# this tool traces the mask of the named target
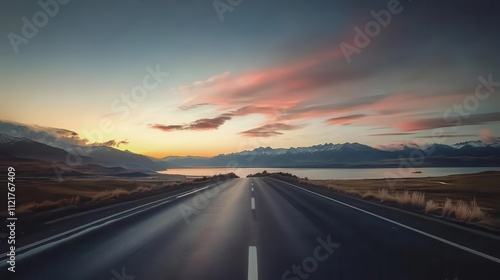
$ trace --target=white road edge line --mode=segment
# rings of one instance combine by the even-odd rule
[[[135,210],[141,208],[146,208],[141,211],[135,212],[126,216],[116,219],[110,221],[114,221],[113,222],[142,212],[150,209],[164,204],[170,202],[170,200],[179,198],[186,195],[195,193],[206,189],[215,185],[209,185],[209,186],[199,189],[193,192],[191,191],[187,194],[182,195],[178,196],[172,196],[155,201],[126,210],[100,219],[95,221],[64,232],[58,234],[35,242],[16,249],[16,252],[21,252],[32,248],[36,246],[47,242],[52,243],[52,240],[56,239],[62,236],[72,234],[70,237],[77,234],[73,234],[73,233],[83,230],[86,228],[95,228],[94,224],[95,225],[101,222],[108,220],[112,218]],[[9,252],[4,252],[6,253],[1,254],[0,261],[3,261],[3,257]],[[150,207],[146,207],[154,203],[158,204]]]
[[[415,232],[431,238],[449,245],[476,255],[482,257],[500,264],[500,259],[486,254],[470,248],[439,237],[417,229],[400,223],[392,220],[370,212],[348,204],[337,200],[314,192],[286,182],[271,178],[272,179],[289,185],[296,188],[313,194],[340,204],[362,212],[386,221]]]
[[[43,224],[50,224],[77,217],[100,211],[133,203],[138,202],[136,201],[127,201],[125,202],[116,204],[112,204],[107,206],[101,207],[87,211],[66,216],[53,220],[48,221]],[[176,198],[191,194],[194,190],[189,191],[179,193]],[[160,201],[163,199],[161,199],[139,206],[140,207],[146,206]],[[201,190],[199,189],[195,189],[194,192],[199,191]],[[128,211],[133,210],[137,208],[133,208],[131,209],[125,211]],[[168,197],[166,198],[173,198],[174,196],[175,195]],[[206,187],[209,187],[213,185],[210,185]],[[126,212],[121,212],[124,213]]]
[[[251,199],[251,209],[254,210],[255,210],[255,200],[253,196]]]
[[[258,280],[258,272],[257,253],[257,247],[255,246],[249,246],[249,250],[248,269],[248,280]]]

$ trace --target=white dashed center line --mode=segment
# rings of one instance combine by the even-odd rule
[[[255,200],[252,196],[251,201],[251,206],[252,210],[255,210]]]
[[[257,255],[257,250],[256,246],[249,246],[249,251],[248,270],[248,280],[258,280],[258,274]]]

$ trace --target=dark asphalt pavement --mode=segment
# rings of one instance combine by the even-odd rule
[[[64,233],[53,239],[17,252],[16,273],[7,272],[3,254],[0,279],[45,279],[58,280],[96,279],[111,280],[210,279],[224,280],[228,279],[290,279],[442,279],[500,279],[500,239],[429,218],[332,193],[315,194],[310,191],[270,178],[246,178],[227,181],[197,192],[167,197],[142,207],[107,209],[104,216],[97,211],[72,218],[89,221],[74,232]],[[70,218],[49,224],[51,228],[65,227],[72,222]]]

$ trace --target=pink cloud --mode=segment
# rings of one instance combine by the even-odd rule
[[[237,75],[227,72],[212,77],[204,81],[198,81],[188,86],[182,86],[174,91],[188,95],[183,105],[188,107],[197,104],[203,104],[208,103],[217,105],[222,109],[235,109],[235,106],[245,106],[249,105],[264,106],[274,106],[278,104],[285,107],[290,107],[296,105],[301,102],[311,99],[313,94],[310,90],[330,84],[332,79],[323,75],[311,75],[311,69],[318,67],[326,63],[332,63],[337,59],[342,57],[342,53],[337,48],[309,56],[290,64],[264,70],[245,73]]]
[[[366,117],[366,115],[364,114],[356,114],[352,115],[349,115],[338,117],[328,119],[326,122],[332,124],[336,125],[340,124],[345,125],[351,124],[353,121]]]
[[[434,112],[441,109],[442,104],[452,104],[462,101],[464,93],[421,94],[412,92],[395,92],[369,95],[357,92],[348,93],[335,91],[335,86],[340,83],[356,82],[370,75],[376,75],[378,69],[372,68],[366,69],[346,68],[343,54],[337,47],[328,50],[300,58],[293,62],[262,70],[243,73],[224,72],[204,80],[196,81],[190,85],[178,87],[175,91],[182,94],[186,97],[180,109],[186,110],[209,105],[219,112],[230,115],[230,117],[197,120],[192,123],[183,125],[152,125],[151,127],[165,131],[218,129],[222,125],[233,118],[256,114],[265,116],[266,120],[262,126],[242,132],[243,135],[273,136],[281,134],[276,130],[267,131],[258,130],[269,124],[323,118],[328,125],[345,125],[353,123],[399,129],[405,132],[424,129],[447,124],[437,124],[438,120],[412,120],[404,122],[397,122],[402,118],[406,118],[411,113]]]

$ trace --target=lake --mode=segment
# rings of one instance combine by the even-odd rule
[[[407,169],[389,168],[359,168],[355,169],[343,168],[208,168],[203,167],[199,168],[177,168],[158,172],[165,174],[179,174],[189,176],[209,176],[233,172],[241,177],[245,177],[250,174],[261,172],[265,170],[268,172],[286,172],[291,173],[300,177],[307,177],[311,179],[367,179],[390,178],[412,177],[445,176],[445,175],[475,173],[485,171],[500,171],[500,167],[469,167],[439,168],[430,167],[426,168]],[[423,173],[412,173],[412,171],[420,171]]]

